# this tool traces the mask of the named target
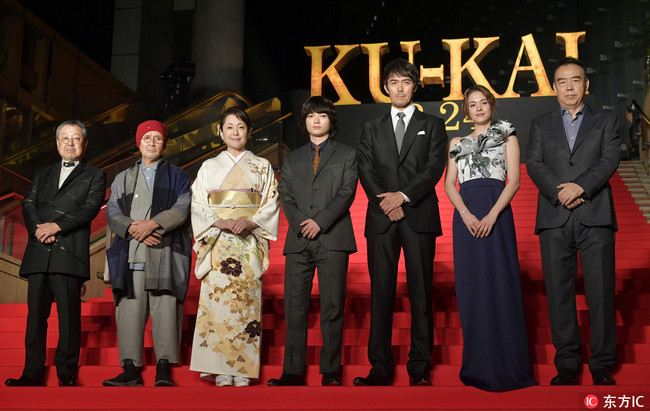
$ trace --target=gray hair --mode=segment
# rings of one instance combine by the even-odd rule
[[[85,125],[80,121],[75,119],[71,119],[65,121],[58,125],[55,136],[56,136],[57,140],[61,129],[66,126],[70,125],[79,127],[82,131],[82,136],[83,134],[84,139],[87,139],[87,129]]]

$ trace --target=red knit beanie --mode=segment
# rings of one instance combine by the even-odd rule
[[[137,127],[136,134],[136,143],[139,148],[142,137],[147,133],[151,131],[155,131],[160,132],[164,140],[163,145],[163,150],[166,146],[167,142],[166,130],[166,126],[162,123],[158,121],[154,120],[150,120],[142,123]]]

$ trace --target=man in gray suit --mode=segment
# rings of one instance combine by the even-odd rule
[[[334,140],[338,126],[338,117],[331,100],[321,96],[313,96],[303,106],[299,122],[301,130],[309,139],[309,143],[289,153],[281,170],[279,190],[283,210],[289,224],[284,250],[286,256],[285,269],[285,300],[286,336],[283,373],[279,379],[270,379],[267,384],[272,386],[295,385],[304,385],[307,348],[307,316],[314,271],[317,267],[320,296],[321,329],[323,342],[320,358],[320,368],[323,386],[341,385],[339,374],[341,362],[342,337],[346,282],[349,254],[357,251],[349,209],[354,199],[357,186],[356,150]]]
[[[550,385],[576,385],[581,366],[580,351],[580,339],[575,298],[575,288],[577,276],[577,256],[580,255],[586,294],[589,305],[591,331],[589,367],[595,385],[611,385],[616,384],[608,370],[616,364],[616,332],[614,299],[615,289],[615,233],[617,226],[611,187],[608,181],[617,169],[620,152],[617,117],[611,112],[597,109],[586,104],[584,98],[589,86],[583,63],[574,58],[565,58],[559,62],[555,71],[553,86],[560,104],[559,109],[536,119],[532,122],[527,153],[527,172],[539,190],[535,233],[539,235],[543,271],[546,287],[553,344],[556,350],[555,363],[558,375],[551,380]]]

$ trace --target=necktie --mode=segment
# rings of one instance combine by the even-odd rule
[[[313,161],[313,173],[316,174],[317,169],[321,159],[320,152],[321,148],[320,146],[316,146],[314,147],[315,151],[315,155]]]
[[[75,163],[73,162],[68,162],[64,161],[63,164],[64,167],[74,167],[75,165]]]
[[[396,143],[397,145],[398,153],[400,153],[405,133],[406,126],[404,121],[405,113],[401,112],[400,112],[396,114],[399,118],[396,125],[395,130]]]

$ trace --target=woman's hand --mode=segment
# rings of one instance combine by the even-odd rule
[[[233,225],[230,231],[234,234],[242,236],[246,236],[251,233],[254,229],[258,227],[258,225],[252,221],[241,217],[236,220],[233,220]]]
[[[478,238],[484,238],[488,236],[491,232],[496,222],[497,217],[492,215],[491,212],[482,219],[478,225],[476,235],[474,235]]]
[[[230,231],[231,231],[234,224],[234,220],[230,219],[226,219],[222,220],[217,220],[211,225],[221,230]]]
[[[480,222],[472,213],[467,210],[463,213],[461,213],[461,218],[468,230],[472,235],[476,237],[480,223]]]

